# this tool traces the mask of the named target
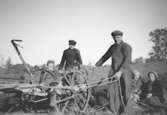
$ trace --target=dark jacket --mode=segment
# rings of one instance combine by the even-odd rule
[[[107,60],[111,57],[112,57],[112,68],[113,72],[116,72],[120,70],[125,68],[129,68],[131,63],[131,61],[132,49],[130,45],[122,41],[120,44],[116,44],[116,43],[111,46],[110,47],[107,51],[102,57],[96,64],[96,66],[100,66]]]
[[[164,100],[163,97],[163,93],[161,84],[159,80],[157,79],[153,82],[151,82],[149,81],[144,84],[143,84],[141,89],[142,91],[141,96],[140,94],[141,100],[142,100],[146,98],[147,94],[151,93],[153,97],[156,96],[160,99],[160,101],[164,102],[162,101]]]
[[[60,65],[59,64],[59,69],[62,69],[64,66],[66,71],[67,70],[73,68],[75,66],[81,65],[82,63],[82,61],[80,53],[78,49],[74,48],[73,49],[69,48],[65,50],[64,50]]]
[[[160,98],[161,100],[163,97],[163,93],[161,84],[159,80],[157,78],[154,82],[150,82],[149,85],[148,89],[149,87],[148,92],[148,93],[152,93],[152,96],[156,96]]]

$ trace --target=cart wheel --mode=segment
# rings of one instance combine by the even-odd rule
[[[90,94],[90,90],[86,89],[87,90],[75,91],[71,91],[71,93],[68,93],[64,95],[66,96],[58,95],[56,92],[54,95],[54,99],[52,100],[56,101],[54,103],[55,112],[56,110],[57,114],[62,113],[64,115],[87,115],[84,113],[86,113],[89,107],[89,103]],[[86,84],[87,83],[87,79],[88,73],[87,71],[82,71],[77,70],[73,71],[67,72],[62,73],[62,79],[63,85],[70,86],[74,86],[78,85],[82,83],[82,84]],[[65,101],[61,101],[64,99],[65,99]],[[80,79],[81,78],[83,79]]]
[[[76,69],[73,70],[64,72],[62,75],[64,81],[62,82],[66,82],[63,84],[71,86],[79,84],[87,83],[88,75],[88,71],[86,69],[74,70]]]
[[[82,90],[78,92],[72,92],[74,93],[73,104],[71,107],[75,111],[75,115],[82,115],[86,114],[89,110],[90,106],[89,107],[89,102],[91,95],[91,90],[89,89],[85,89],[87,90]],[[71,86],[76,85],[83,84],[87,84],[87,80],[88,72],[86,69],[81,69],[83,70],[78,70],[74,71],[72,75],[73,75],[70,80],[69,80],[71,84],[70,84]]]
[[[74,103],[75,105],[77,110],[76,110],[79,114],[83,115],[88,113],[90,109],[89,103],[91,95],[91,90],[89,89],[85,90],[87,91],[82,91],[75,94],[74,93],[75,97],[74,95],[75,99],[74,97]]]
[[[76,112],[76,106],[74,104],[74,100],[72,96],[73,95],[69,96],[61,97],[61,95],[54,94],[54,96],[52,98],[52,105],[50,106],[54,106],[54,112],[55,114],[70,115],[77,115]],[[61,100],[66,99],[63,101]],[[72,98],[69,98],[70,97]]]

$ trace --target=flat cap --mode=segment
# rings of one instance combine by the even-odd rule
[[[50,63],[56,64],[55,63],[53,60],[48,60],[46,65],[48,66]]]
[[[69,45],[76,45],[76,41],[72,40],[69,40]]]
[[[119,30],[116,30],[112,32],[111,35],[112,36],[123,36],[123,32]]]

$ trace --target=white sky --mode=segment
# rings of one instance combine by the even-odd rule
[[[50,59],[54,60],[57,65],[60,61],[64,49],[68,48],[68,40],[73,39],[77,41],[77,48],[80,49],[81,54],[84,64],[88,64],[90,61],[93,64],[102,56],[113,42],[110,33],[114,30],[118,29],[124,31],[124,41],[128,42],[133,48],[133,59],[140,57],[148,57],[148,53],[151,49],[151,42],[148,40],[150,39],[148,35],[151,30],[158,28],[162,28],[167,27],[167,0],[0,0],[0,56],[6,58],[9,56],[11,57],[13,63],[21,63],[15,51],[10,42],[11,39],[22,39],[24,42],[21,44],[25,47],[21,51],[26,61],[32,65],[40,65],[44,63]],[[106,62],[110,64],[110,61]]]

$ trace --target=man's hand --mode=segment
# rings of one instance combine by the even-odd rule
[[[62,88],[63,87],[62,82],[59,82],[58,86],[57,84],[57,87]]]
[[[63,74],[61,73],[65,72],[63,70],[59,70],[59,73]]]
[[[136,102],[140,100],[140,99],[139,95],[132,93],[131,95],[130,93],[130,98],[134,100]]]
[[[94,65],[97,67],[101,66],[102,64],[102,60],[101,59]]]
[[[101,66],[100,65],[98,62],[94,65],[97,67]]]
[[[152,97],[152,93],[148,93],[150,94],[147,94],[147,98],[148,98]]]
[[[120,78],[122,74],[122,73],[123,72],[119,71],[115,73],[114,76],[115,77],[118,79],[120,79]]]

